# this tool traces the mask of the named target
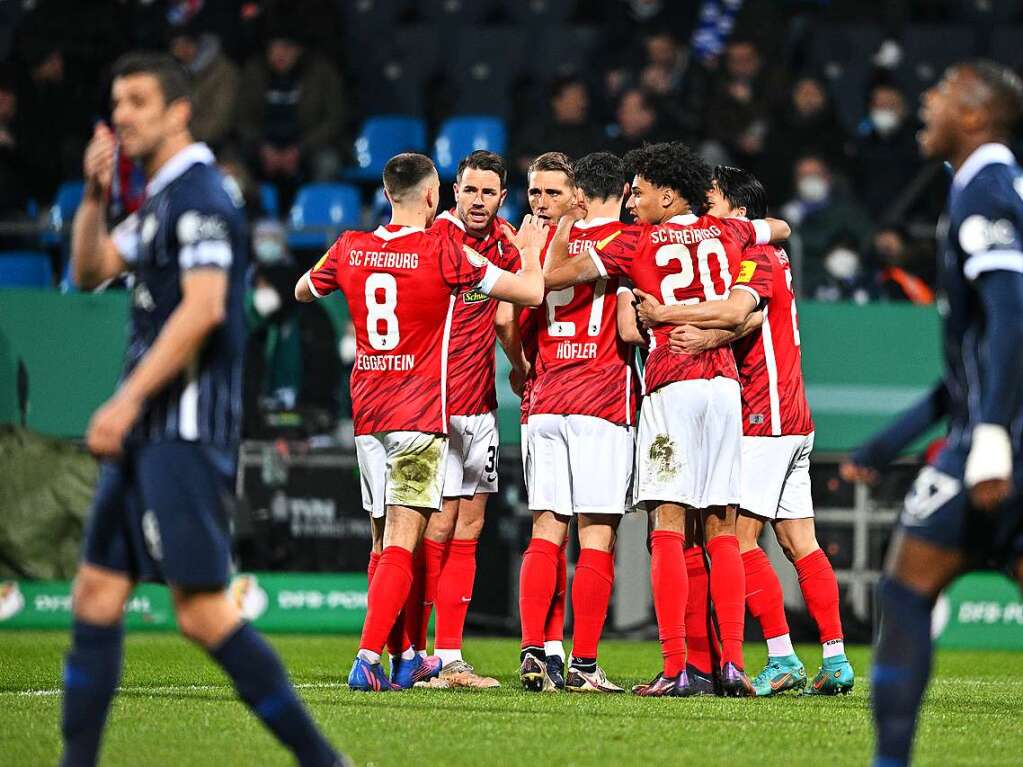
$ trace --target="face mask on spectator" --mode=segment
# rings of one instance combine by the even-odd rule
[[[871,120],[878,132],[884,135],[889,134],[898,128],[901,122],[900,115],[895,110],[887,109],[875,109],[870,112]]]
[[[860,271],[859,255],[854,251],[845,247],[837,247],[825,256],[825,267],[828,273],[837,280],[844,281],[851,279]]]
[[[825,200],[828,196],[830,190],[828,181],[824,177],[814,174],[804,176],[799,179],[797,183],[797,191],[800,198],[804,201],[810,203],[817,203]]]
[[[253,293],[253,306],[256,312],[262,317],[267,317],[279,310],[282,304],[281,299],[278,293],[274,288],[267,286],[262,286],[255,289]]]

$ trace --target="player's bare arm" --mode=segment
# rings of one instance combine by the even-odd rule
[[[691,305],[663,305],[655,297],[636,288],[635,292],[640,301],[637,307],[640,321],[647,327],[664,324],[693,325],[702,328],[734,331],[741,328],[746,319],[757,309],[757,299],[754,294],[746,290],[733,289],[725,300],[703,302]]]
[[[511,365],[510,380],[513,391],[520,397],[522,392],[522,385],[529,373],[530,365],[526,358],[522,347],[520,331],[516,316],[517,311],[514,304],[503,301],[499,303],[495,317],[495,328],[498,341]]]
[[[182,277],[182,301],[171,314],[153,345],[114,395],[95,412],[87,430],[86,440],[89,450],[99,457],[114,457],[121,453],[124,438],[134,423],[144,402],[183,370],[199,351],[207,336],[225,319],[228,274],[220,269],[192,269]]]
[[[111,185],[114,169],[115,141],[113,133],[104,123],[98,123],[84,156],[83,167],[85,186],[83,200],[76,213],[72,229],[72,271],[76,284],[83,289],[92,289],[124,272],[127,267],[109,234],[105,216],[106,199]]]
[[[577,205],[572,208],[560,219],[557,230],[548,247],[544,270],[545,285],[548,290],[562,289],[573,285],[592,282],[601,276],[595,263],[589,258],[570,258],[569,253],[569,240],[572,226],[585,215],[585,210]]]
[[[696,354],[727,345],[731,344],[757,330],[762,326],[764,317],[761,311],[752,312],[739,328],[733,331],[714,329],[706,329],[690,325],[683,325],[672,330],[669,336],[669,348],[674,352],[679,353]]]
[[[520,252],[522,267],[518,273],[502,272],[489,293],[492,297],[521,306],[536,307],[542,302],[544,293],[544,278],[540,263],[540,253],[546,241],[547,235],[547,227],[543,220],[531,215],[526,215],[517,233],[508,226],[503,226],[504,235]]]
[[[770,242],[775,243],[783,242],[789,238],[791,234],[791,228],[784,220],[770,218],[761,219],[766,222],[770,229],[771,235]]]
[[[617,296],[617,325],[619,336],[627,343],[643,346],[647,345],[647,340],[639,325],[636,309],[636,298],[631,288],[620,287]]]
[[[316,296],[312,292],[310,285],[310,270],[303,274],[296,283],[294,293],[296,301],[303,303],[309,303],[315,300]]]

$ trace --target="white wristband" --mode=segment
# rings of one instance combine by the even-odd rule
[[[972,445],[965,465],[964,480],[967,487],[972,487],[981,482],[996,479],[1012,479],[1012,449],[1009,435],[1006,429],[1000,425],[981,423],[974,427],[972,434]]]

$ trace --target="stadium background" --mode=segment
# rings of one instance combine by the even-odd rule
[[[522,170],[536,152],[557,148],[575,156],[604,147],[616,152],[667,137],[689,140],[710,160],[748,166],[766,180],[772,211],[792,222],[806,376],[818,430],[813,484],[820,536],[839,573],[849,636],[866,642],[872,626],[872,592],[895,513],[916,461],[912,456],[873,492],[845,484],[836,477],[839,457],[925,389],[939,371],[936,314],[933,309],[933,231],[948,181],[943,168],[918,161],[913,137],[918,96],[955,59],[984,54],[1018,67],[1023,60],[1023,3],[1013,0],[953,0],[889,3],[612,0],[357,0],[281,2],[0,0],[0,425],[0,579],[0,627],[52,627],[68,625],[68,586],[96,468],[79,444],[88,416],[113,388],[123,347],[126,293],[116,285],[99,295],[78,293],[67,277],[69,227],[80,192],[81,153],[95,119],[105,119],[109,64],[121,52],[136,48],[170,49],[196,77],[196,137],[208,141],[245,194],[253,230],[253,286],[283,296],[283,307],[269,312],[253,290],[243,458],[236,529],[242,578],[233,587],[261,625],[272,630],[356,630],[364,603],[369,527],[359,503],[344,380],[354,354],[342,300],[298,310],[289,303],[290,286],[342,228],[370,228],[387,212],[377,181],[384,161],[397,150],[420,149],[433,155],[446,182],[463,154],[481,146],[505,153],[513,169],[505,215],[515,221],[524,210]],[[517,405],[501,369],[502,491],[491,504],[468,630],[480,633],[514,633],[518,559],[528,534],[517,456]],[[1023,628],[1018,596],[997,576],[974,576],[948,595],[945,644],[1019,646]],[[633,515],[623,528],[611,633],[644,636],[652,632],[642,522]],[[129,611],[129,625],[161,628],[171,620],[164,591],[143,590]],[[141,177],[124,161],[110,212],[116,218],[137,206]],[[781,566],[797,637],[809,638],[791,568]]]

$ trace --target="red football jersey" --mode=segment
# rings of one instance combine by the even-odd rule
[[[756,249],[767,253],[773,264],[773,295],[764,311],[764,322],[761,329],[737,341],[733,347],[738,366],[742,390],[744,435],[752,436],[808,435],[814,427],[806,396],[801,370],[800,335],[789,260],[784,250],[773,246],[761,246]]]
[[[617,233],[595,244],[589,251],[602,277],[628,276],[636,288],[654,296],[664,305],[697,303],[725,299],[734,282],[757,294],[770,288],[769,265],[743,266],[743,250],[770,239],[767,223],[687,214],[673,217],[661,225],[625,226]],[[738,378],[734,356],[729,348],[720,348],[694,355],[671,353],[667,337],[674,326],[661,325],[650,330],[650,352],[644,369],[643,392],[650,393],[667,384],[678,381],[719,377]]]
[[[497,408],[495,380],[495,358],[496,334],[494,323],[498,303],[476,289],[462,291],[456,299],[452,322],[448,356],[448,415],[475,415],[490,412]],[[430,230],[468,245],[495,265],[507,271],[519,271],[520,257],[518,251],[504,236],[500,226],[505,220],[495,217],[490,230],[483,238],[475,237],[452,210],[440,214]]]
[[[531,394],[529,414],[573,414],[599,417],[616,424],[631,425],[635,422],[636,400],[628,347],[619,336],[617,326],[617,294],[621,279],[613,277],[546,293],[537,324],[539,372]],[[589,249],[626,228],[625,224],[613,219],[596,219],[589,222],[577,222],[570,231],[569,252],[571,257],[587,258]]]
[[[417,228],[388,226],[369,232],[350,231],[342,234],[310,272],[310,287],[318,298],[340,288],[346,297],[357,340],[356,360],[350,383],[356,435],[393,431],[447,433],[447,358],[452,315],[457,294],[466,289],[478,289],[487,294],[502,271],[449,237]]]

